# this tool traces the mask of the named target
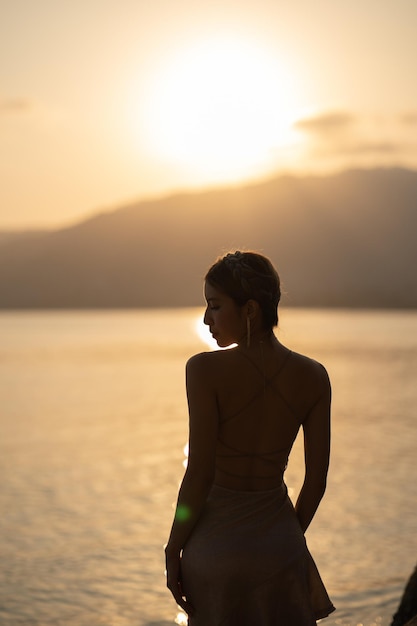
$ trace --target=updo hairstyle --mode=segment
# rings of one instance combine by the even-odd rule
[[[218,259],[207,272],[205,279],[212,286],[233,299],[238,306],[243,306],[248,300],[252,299],[259,303],[262,314],[262,325],[265,330],[270,330],[278,324],[277,308],[281,296],[279,276],[269,259],[258,253],[236,251]]]

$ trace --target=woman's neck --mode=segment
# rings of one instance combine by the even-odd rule
[[[261,344],[265,346],[267,345],[271,346],[279,344],[279,342],[272,330],[260,329],[256,331],[252,331],[249,338],[246,336],[238,343],[238,347],[242,349],[248,350],[259,347]]]

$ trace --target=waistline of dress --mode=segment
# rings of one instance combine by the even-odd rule
[[[246,499],[254,499],[254,500],[270,496],[270,497],[279,496],[286,497],[288,494],[288,490],[286,485],[283,480],[280,485],[271,489],[265,490],[244,490],[227,488],[216,484],[212,485],[209,496],[213,495],[221,497],[231,497],[229,496],[237,497],[241,496]]]

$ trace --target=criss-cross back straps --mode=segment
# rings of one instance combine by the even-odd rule
[[[260,397],[264,394],[267,387],[268,387],[280,397],[283,402],[294,416],[294,410],[280,391],[279,389],[272,384],[278,377],[285,367],[292,353],[289,349],[283,361],[276,372],[269,378],[266,377],[260,368],[249,356],[242,352],[238,353],[246,358],[253,367],[259,374],[263,381],[262,386],[245,405],[241,407],[234,413],[222,419],[222,423],[226,423],[237,417]]]

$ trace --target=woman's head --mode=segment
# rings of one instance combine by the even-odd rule
[[[262,315],[262,325],[265,330],[271,330],[278,322],[277,309],[281,294],[280,289],[280,279],[270,260],[261,254],[254,252],[244,252],[236,251],[218,259],[209,270],[205,278],[206,282],[233,299],[238,306],[242,306],[250,300],[257,301]]]

